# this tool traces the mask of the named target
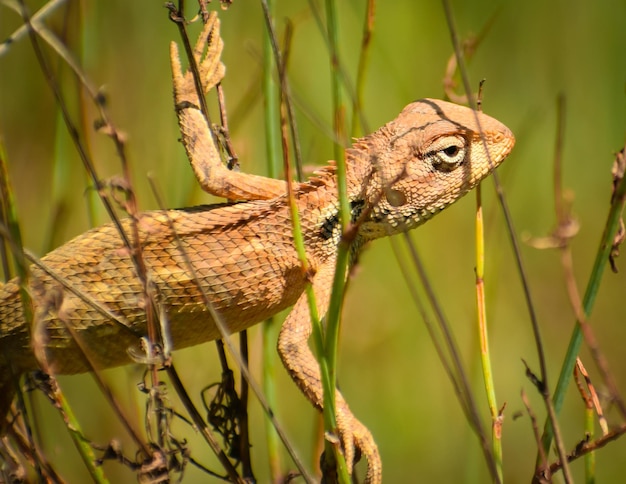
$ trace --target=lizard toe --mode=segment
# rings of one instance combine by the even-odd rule
[[[372,435],[368,429],[354,416],[346,405],[338,410],[337,419],[337,426],[343,454],[346,461],[348,472],[352,474],[355,463],[359,460],[360,456],[364,456],[367,461],[367,471],[365,479],[365,483],[372,484],[379,484],[382,479],[382,465],[380,455],[376,444]]]

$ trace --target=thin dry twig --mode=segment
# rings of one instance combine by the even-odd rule
[[[609,443],[626,434],[626,422],[618,427],[610,431],[605,435],[593,441],[582,440],[571,452],[566,455],[567,463],[571,462],[589,453],[604,447]],[[549,465],[549,470],[552,474],[563,468],[563,465],[561,459]]]
[[[460,68],[456,51],[450,57],[446,66],[445,74],[443,81],[445,95],[452,101],[459,104],[468,104],[471,96],[480,100],[480,91],[478,95],[459,94],[455,91],[459,87],[455,77]],[[500,10],[496,10],[491,16],[478,35],[470,35],[461,42],[461,49],[464,59],[471,59],[475,52],[494,24]]]
[[[279,48],[273,21],[271,16],[269,7],[266,0],[261,0],[266,25],[279,78],[279,86],[286,105],[290,134],[294,151],[294,158],[298,182],[303,180],[302,168],[303,164],[297,125],[290,86],[287,75],[281,75],[282,72],[286,72],[285,67],[285,62]],[[287,38],[284,43],[289,46],[291,41]]]
[[[595,409],[603,435],[607,435],[609,431],[607,420],[604,414],[598,395],[589,375],[580,358],[577,358],[575,370],[575,376],[578,388],[585,405],[589,409]],[[583,386],[583,379],[585,384]]]
[[[177,247],[183,259],[186,269],[196,283],[202,299],[222,338],[222,342],[228,347],[230,353],[240,369],[242,375],[249,385],[278,434],[286,449],[306,482],[311,484],[314,480],[308,473],[291,444],[284,430],[277,420],[273,412],[264,396],[260,387],[252,377],[249,370],[242,357],[229,338],[229,332],[225,323],[220,315],[213,306],[204,287],[199,282],[198,276],[176,231],[172,221],[168,216],[168,225],[176,241]],[[202,417],[193,403],[174,367],[170,365],[165,365],[169,377],[190,416],[211,447],[215,451],[227,470],[232,465],[219,446],[211,434]],[[239,476],[234,478],[238,482]]]
[[[540,468],[544,469],[548,467],[548,462],[547,457],[542,445],[541,440],[541,436],[538,425],[536,416],[531,406],[526,393],[523,388],[521,391],[521,396],[523,403],[530,418],[534,438],[540,453]]]
[[[433,289],[430,284],[423,265],[409,234],[403,233],[410,252],[411,258],[427,295],[430,304],[433,310],[451,360],[455,375],[452,380],[463,411],[472,427],[477,435],[490,472],[494,481],[499,482],[499,478],[492,450],[484,428],[469,384],[469,380],[463,366],[458,348],[444,314]]]
[[[20,455],[25,457],[27,461],[34,465],[38,472],[39,482],[50,482],[56,484],[64,484],[65,481],[60,477],[56,471],[50,464],[39,448],[28,436],[24,436],[23,432],[16,426],[12,425],[7,427],[7,436],[2,436],[2,449],[9,449],[6,440],[8,435],[19,449]],[[9,465],[9,460],[5,459],[5,465]]]
[[[134,193],[130,190],[131,186],[128,167],[124,153],[124,138],[112,124],[103,109],[103,104],[100,97],[94,95],[94,99],[101,110],[101,120],[98,124],[98,128],[113,139],[122,163],[125,176],[125,180],[122,184],[127,197],[124,203],[124,207],[131,216],[131,227],[134,243],[131,244],[114,212],[103,189],[105,185],[99,180],[87,155],[78,137],[78,131],[74,128],[57,85],[33,34],[31,29],[31,36],[34,48],[49,83],[58,100],[67,125],[84,164],[91,175],[98,192],[111,216],[118,227],[120,234],[132,257],[138,276],[143,283],[145,299],[150,302],[146,305],[147,313],[150,347],[155,348],[162,344],[155,318],[156,314],[153,293],[150,289],[145,273],[145,268],[141,255],[141,249],[138,245],[139,238],[136,223],[138,211]],[[150,392],[156,398],[155,405],[161,415],[156,418],[160,422],[166,422],[164,407],[158,396],[158,392]],[[156,367],[152,364],[152,386],[157,387],[159,383],[156,373]],[[158,434],[161,446],[163,444],[167,431],[162,427]],[[150,453],[145,445],[139,442],[144,454],[148,457]],[[230,477],[236,479],[237,475],[235,471]],[[150,354],[147,361],[153,361]],[[89,92],[93,93],[86,84]],[[155,345],[158,341],[159,345]]]
[[[615,198],[618,196],[617,189],[625,175],[626,169],[626,147],[617,153],[612,169],[613,182],[612,187],[611,203],[615,203]],[[613,241],[611,251],[609,256],[609,260],[611,268],[614,273],[618,272],[616,263],[616,259],[619,255],[620,251],[620,245],[623,244],[626,239],[626,228],[623,219],[620,219],[619,227]]]
[[[140,254],[137,250],[138,240],[136,224],[134,224],[134,244],[130,241],[122,226],[120,221],[103,189],[105,185],[98,177],[91,159],[81,141],[79,133],[72,120],[60,88],[39,44],[37,36],[32,26],[30,18],[25,6],[22,2],[22,14],[25,24],[27,25],[32,46],[45,78],[56,99],[71,138],[85,168],[89,174],[105,207],[116,227],[124,244],[132,255],[132,260],[138,275],[142,281],[146,296],[148,295],[146,283],[145,268]],[[125,185],[130,187],[130,178],[125,153],[124,137],[115,127],[108,116],[101,98],[85,82],[84,86],[91,95],[94,102],[100,111],[101,119],[99,126],[113,140],[125,173]],[[128,208],[136,214],[137,206],[132,189],[128,195]],[[131,432],[146,457],[150,455],[146,444],[141,441],[136,433]]]

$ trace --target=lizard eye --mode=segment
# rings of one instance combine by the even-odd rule
[[[443,137],[435,141],[431,147],[427,156],[431,161],[433,167],[440,171],[449,172],[461,165],[465,158],[466,154],[466,139],[460,136],[451,136],[447,137]]]
[[[454,145],[453,145],[442,150],[445,155],[449,157],[453,157],[457,155],[460,149],[458,146]]]

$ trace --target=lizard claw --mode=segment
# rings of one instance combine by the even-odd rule
[[[224,44],[219,32],[220,22],[215,11],[211,13],[193,49],[193,54],[198,67],[203,90],[205,94],[223,79],[225,72],[225,67],[221,60],[221,55]],[[173,78],[175,101],[176,105],[187,102],[198,105],[198,98],[192,70],[190,69],[183,73],[177,44],[173,41],[170,45],[170,56]]]
[[[364,482],[367,484],[380,484],[382,477],[382,465],[380,455],[376,444],[370,432],[352,413],[345,402],[337,410],[337,428],[344,456],[349,474],[352,474],[357,450],[367,459],[367,471]]]

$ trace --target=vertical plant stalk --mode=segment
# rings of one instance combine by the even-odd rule
[[[607,218],[583,299],[582,304],[585,319],[588,319],[592,311],[605,268],[608,262],[614,238],[617,231],[626,200],[626,175],[616,184]],[[572,377],[574,368],[583,338],[582,328],[580,321],[576,321],[562,367],[553,398],[554,409],[557,414],[562,409],[567,389]],[[550,448],[554,435],[553,428],[550,421],[546,421],[542,438],[543,447],[546,452]]]
[[[20,282],[20,295],[23,307],[24,315],[24,319],[27,324],[32,325],[34,312],[29,287],[28,289],[30,276],[29,267],[24,254],[15,201],[8,174],[6,158],[4,151],[4,146],[0,142],[0,196],[2,212],[2,221],[6,226],[8,233],[4,235],[3,251],[6,255],[6,244],[10,246],[13,258],[16,274],[19,278]],[[4,272],[8,280],[9,272],[8,257],[3,256],[4,262]],[[10,239],[6,239],[7,235]]]
[[[98,59],[98,54],[93,47],[97,44],[92,39],[94,29],[89,27],[95,26],[97,10],[96,6],[87,2],[79,2],[80,9],[79,14],[81,42],[80,41],[81,49],[80,53],[81,59],[80,66],[87,66],[89,61],[94,59]],[[87,107],[88,103],[88,96],[84,89],[78,91],[80,124],[85,135],[84,142],[88,152],[91,152],[90,144],[92,135],[91,124]],[[88,219],[91,227],[95,225],[97,220],[96,216],[98,207],[98,194],[93,190],[89,190],[84,197]],[[83,170],[83,175],[85,186],[89,185],[89,177],[87,172]]]
[[[369,132],[369,128],[366,124],[363,115],[362,117],[363,94],[365,83],[365,78],[369,64],[370,56],[370,49],[374,28],[375,12],[376,0],[367,0],[359,60],[358,63],[353,103],[352,122],[351,135],[353,138],[363,134]]]
[[[561,263],[563,267],[565,282],[571,306],[578,321],[582,324],[587,324],[582,308],[581,299],[577,287],[573,267],[573,258],[569,240],[577,233],[577,225],[573,220],[569,208],[566,204],[563,194],[563,183],[562,179],[563,167],[563,152],[566,112],[565,98],[561,93],[557,100],[557,130],[554,160],[554,174],[553,178],[555,211],[557,222],[557,227],[554,238],[558,240],[558,244],[561,254]],[[593,437],[593,406],[585,394],[583,387],[578,386],[585,402],[585,428],[589,437]],[[595,452],[591,452],[585,456],[585,467],[587,479],[591,475],[590,472],[595,473]],[[580,368],[583,369],[581,360],[577,358]]]
[[[578,356],[579,349],[572,346],[578,331],[581,343],[584,337],[592,357],[610,393],[612,400],[622,415],[626,416],[626,406],[617,389],[617,385],[604,356],[600,351],[592,330],[588,322],[588,317],[591,312],[591,305],[587,306],[585,302],[581,302],[574,276],[572,254],[568,239],[565,235],[572,218],[564,206],[562,192],[562,164],[561,159],[565,104],[563,95],[558,100],[559,124],[557,138],[558,142],[555,156],[554,185],[556,210],[558,221],[557,237],[561,238],[559,246],[568,294],[576,319],[574,330],[555,393],[555,407],[557,412],[562,404],[557,407],[556,397],[561,395],[560,390],[566,391],[567,383],[560,389],[559,385],[568,374],[564,374],[565,367],[570,364],[570,359],[574,357],[574,374],[578,377],[577,371],[582,372],[586,379],[586,373]],[[625,190],[623,173],[620,181],[619,168],[614,171],[614,191],[611,199],[612,209],[621,202],[621,208],[617,209],[616,231],[618,230],[620,217],[624,207]],[[593,451],[585,455],[585,468],[586,482],[595,482],[595,456]],[[585,427],[588,435],[593,436],[593,405],[588,402],[587,398],[583,395],[586,405]],[[614,234],[604,241],[610,247],[601,267],[602,271],[611,255]],[[550,438],[551,429],[547,425],[544,429],[543,442],[545,450],[546,443]],[[598,404],[598,415],[601,427],[606,435],[604,420],[601,409]],[[615,159],[615,166],[620,167],[620,157],[624,157],[624,149]],[[589,380],[587,381],[592,401],[595,391]],[[605,228],[605,235],[610,224],[611,214]],[[600,266],[595,265],[591,275],[593,280],[595,268]],[[589,290],[589,285],[585,297],[586,301]],[[601,273],[597,278],[599,284],[601,277]],[[602,243],[598,255],[603,247]],[[570,371],[569,378],[573,375]]]
[[[20,4],[22,18],[27,28],[33,49],[46,80],[55,96],[69,130],[70,135],[76,146],[80,156],[98,188],[102,186],[94,171],[84,147],[80,142],[78,133],[70,118],[67,106],[64,100],[59,86],[38,43],[37,35],[32,25],[28,11],[22,0]],[[95,457],[91,448],[86,440],[82,436],[78,422],[69,420],[72,410],[68,407],[63,410],[68,417],[67,427],[78,451],[93,479],[97,482],[107,482],[101,467],[95,465]],[[107,204],[106,198],[102,198],[115,223],[121,228],[111,206]],[[29,316],[30,304],[25,304],[24,311],[25,318]],[[115,136],[116,145],[119,153],[121,149],[119,139]],[[127,244],[128,240],[120,229],[120,235]],[[32,324],[32,311],[30,316]]]
[[[336,6],[334,0],[326,0],[326,10],[327,32],[329,45],[332,101],[334,144],[334,155],[337,166],[337,178],[340,222],[342,230],[342,237],[346,233],[350,220],[350,208],[348,203],[344,147],[342,145],[344,137],[344,117],[345,109],[342,99],[338,52],[338,32]],[[325,342],[325,354],[328,362],[330,382],[331,387],[336,387],[336,368],[337,352],[340,324],[340,316],[347,264],[347,248],[340,242],[338,253],[332,292],[327,319],[327,330]],[[335,405],[335,397],[334,392],[330,400],[334,409]],[[326,429],[327,431],[335,429]]]
[[[223,375],[233,374],[229,367],[225,347],[225,342],[235,357],[241,371],[240,392],[238,396],[233,388],[228,390],[234,393],[233,397],[237,403],[235,407],[240,434],[238,445],[239,458],[242,464],[242,470],[245,479],[254,479],[251,466],[247,405],[249,392],[247,330],[239,333],[240,350],[238,354],[234,352],[232,342],[225,340],[226,336],[221,325],[215,320],[223,339],[215,339],[215,345]],[[179,0],[177,9],[172,2],[167,4],[170,19],[177,25],[186,53],[193,79],[197,97],[200,102],[200,109],[206,121],[208,126],[212,126],[210,119],[197,59],[192,49],[186,26],[188,22],[184,16],[184,0]],[[238,166],[238,158],[231,143],[225,104],[225,98],[220,81],[215,86],[218,102],[221,126],[224,136],[224,148],[228,156],[227,167],[230,171]],[[200,5],[204,22],[209,21],[209,15],[206,10],[203,1]],[[209,132],[214,144],[219,145],[216,135],[211,128]],[[229,461],[224,468],[230,473],[236,472]],[[211,312],[208,299],[203,292],[205,303]],[[184,400],[189,397],[185,395],[180,398]],[[217,456],[222,460],[221,455]]]
[[[289,123],[294,144],[297,145],[297,139],[290,99],[290,93],[285,70],[285,63],[281,57],[277,44],[267,0],[261,0],[280,81],[281,105],[280,116],[281,136],[285,177],[287,181],[294,244],[304,271],[307,272],[308,266],[300,224],[298,211],[291,182],[287,130],[287,116],[289,116]],[[312,286],[308,284],[305,290],[310,312],[314,342],[320,367],[323,393],[323,413],[325,429],[330,432],[334,432],[336,428],[335,385],[329,377],[327,354],[323,328],[319,316]],[[340,482],[349,484],[350,480],[343,455],[338,447],[325,440],[325,458],[329,467],[336,466]],[[348,193],[345,189],[345,164],[341,163],[344,174],[344,193]],[[345,195],[344,204],[349,214],[349,205]],[[299,150],[295,149],[296,158]]]
[[[330,394],[328,400],[332,416],[325,417],[326,431],[336,432],[335,413],[336,409],[335,390],[337,383],[337,357],[340,326],[340,319],[345,290],[345,285],[352,237],[348,235],[351,219],[351,213],[347,190],[345,158],[345,108],[342,97],[341,76],[338,48],[338,30],[336,4],[335,0],[326,0],[326,14],[331,72],[332,108],[333,116],[333,131],[335,136],[334,153],[337,169],[337,180],[339,207],[339,217],[342,231],[342,235],[339,243],[333,284],[326,321],[326,332],[324,346],[325,359],[327,363]],[[348,484],[350,481],[343,457],[339,451],[339,446],[334,446],[335,456],[337,463],[339,482]],[[329,423],[333,423],[332,427],[328,427]]]
[[[503,482],[502,462],[503,458],[502,451],[502,416],[498,408],[497,403],[490,356],[487,321],[484,277],[485,268],[484,222],[483,215],[481,185],[477,185],[476,190],[476,201],[477,205],[476,216],[476,281],[477,315],[482,370],[487,400],[491,416],[493,456],[500,482]]]
[[[449,355],[449,363],[444,363],[444,368],[451,368],[450,378],[462,409],[470,425],[478,439],[490,474],[494,482],[500,483],[492,447],[483,426],[474,395],[471,390],[468,377],[462,363],[460,353],[449,325],[427,275],[423,264],[415,246],[409,234],[405,232],[403,235],[407,245],[411,260],[416,270],[419,280],[423,287],[428,301],[434,314],[443,339],[443,345]]]
[[[279,135],[277,131],[278,117],[277,107],[279,102],[276,89],[272,77],[273,65],[270,35],[266,28],[263,35],[263,70],[262,85],[264,105],[265,145],[266,150],[267,172],[269,177],[278,178],[279,166],[278,160],[279,154],[277,140]],[[275,343],[278,331],[276,319],[272,317],[262,323],[263,367],[263,389],[269,406],[276,412],[278,402],[275,383],[276,379],[276,366],[277,354],[275,350]],[[282,470],[283,466],[280,451],[280,439],[269,418],[265,418],[265,425],[267,445],[271,482],[279,482],[282,478]],[[273,19],[273,0],[267,0],[270,13]]]
[[[289,151],[287,118],[288,116],[294,145],[297,141],[294,135],[294,127],[292,121],[289,97],[290,97],[286,75],[285,60],[281,57],[277,43],[272,20],[266,0],[262,0],[267,29],[269,35],[280,82],[280,124],[283,162],[288,191],[288,196],[294,243],[304,274],[309,273],[309,268],[300,221],[299,214],[292,183],[291,164],[289,160]],[[320,367],[323,395],[323,414],[326,429],[336,429],[336,423],[334,401],[334,386],[330,385],[327,362],[325,357],[323,328],[318,314],[315,296],[312,285],[308,283],[305,289],[310,315],[313,337]],[[336,447],[332,446],[326,441],[326,459],[333,460],[336,464],[340,474],[348,478],[347,470],[343,456]]]
[[[537,316],[530,292],[530,287],[523,262],[519,245],[515,232],[512,219],[497,173],[493,171],[492,175],[498,199],[504,216],[518,271],[521,280],[532,329],[535,340],[541,375],[541,381],[537,388],[540,392],[547,410],[549,420],[555,432],[555,442],[560,460],[564,462],[563,471],[564,477],[567,484],[572,481],[566,458],[566,451],[558,429],[557,414],[551,398],[549,390],[547,366]],[[452,11],[450,0],[443,0],[443,4],[452,42],[457,59],[461,76],[470,107],[476,111],[476,103],[472,92]],[[480,123],[476,115],[476,122],[480,128]]]
[[[320,370],[323,392],[323,409],[324,425],[327,432],[334,432],[336,428],[335,387],[329,375],[329,365],[325,346],[324,331],[320,317],[318,313],[316,300],[312,284],[308,282],[305,289],[310,315],[314,342]],[[289,205],[291,217],[294,243],[304,274],[311,273],[306,253],[297,204],[291,181],[291,172],[287,139],[286,110],[285,102],[281,102],[281,114],[280,119],[282,144],[284,161],[285,177],[287,181]],[[345,461],[337,446],[332,445],[329,441],[325,439],[325,458],[330,469],[336,465],[342,484],[349,484],[349,478]]]
[[[574,375],[577,386],[585,407],[584,418],[585,438],[589,441],[593,440],[595,432],[595,415],[593,397],[594,390],[590,383],[588,376],[580,358],[577,358],[577,364],[574,370]],[[591,484],[595,483],[595,472],[596,466],[595,451],[591,451],[585,455],[584,459],[585,467],[585,480],[586,484]],[[587,383],[588,392],[585,388],[585,380]]]
[[[590,452],[584,456],[585,474],[585,484],[596,484],[596,452]],[[589,437],[590,441],[594,438],[595,421],[595,413],[593,408],[585,407],[585,435]]]
[[[341,83],[341,75],[338,48],[338,28],[337,21],[336,4],[334,0],[326,0],[327,33],[329,42],[329,49],[331,69],[331,81],[333,124],[333,131],[335,136],[334,151],[334,156],[337,166],[337,175],[339,198],[340,219],[343,233],[345,233],[350,222],[350,209],[347,194],[347,188],[345,164],[345,106],[343,102]]]
[[[0,204],[3,229],[6,228],[7,233],[3,233],[2,248],[2,260],[5,283],[11,276],[7,247],[10,246],[15,269],[20,281],[20,296],[25,323],[32,327],[34,311],[29,289],[29,271],[24,252],[15,201],[8,173],[8,162],[3,143],[0,137]],[[30,448],[34,450],[35,446],[33,431],[26,413],[25,399],[19,383],[21,377],[14,369],[13,365],[9,364],[12,373],[11,377],[15,384],[18,406],[24,416],[23,420]],[[36,474],[43,480],[41,462],[37,459],[34,463]],[[0,355],[2,359],[8,359],[6,355]]]
[[[223,344],[227,347],[231,355],[240,369],[243,377],[247,380],[250,387],[256,396],[262,408],[274,426],[283,445],[299,471],[301,476],[307,484],[315,482],[295,451],[282,427],[281,427],[267,401],[260,387],[252,377],[248,368],[232,342],[226,324],[210,302],[207,292],[199,282],[197,274],[173,225],[173,221],[169,218],[168,223],[186,267],[200,292],[204,303],[222,337]],[[243,482],[232,465],[228,458],[212,435],[211,431],[189,396],[178,376],[173,365],[167,365],[166,369],[171,381],[195,425],[210,446],[216,453],[225,470],[229,471],[229,478],[234,482]],[[163,206],[158,196],[159,206]],[[159,192],[154,190],[155,195]]]
[[[298,181],[303,181],[302,164],[302,158],[297,125],[292,99],[290,85],[288,80],[279,48],[275,31],[267,0],[261,0],[261,4],[263,11],[267,30],[276,67],[279,80],[280,100],[286,104],[286,108],[289,121],[289,130],[292,140],[294,152],[296,173]]]
[[[65,397],[61,391],[55,378],[51,376],[49,377],[50,389],[48,396],[53,398],[61,413],[65,421],[68,432],[91,477],[95,483],[102,484],[108,484],[108,480],[106,477],[102,466],[96,464],[96,457],[89,441],[85,436],[78,421]]]
[[[291,99],[289,86],[283,60],[277,42],[272,19],[268,8],[267,0],[261,0],[264,15],[280,83],[280,119],[281,139],[284,169],[287,182],[290,211],[292,218],[292,232],[294,239],[294,245],[302,265],[302,269],[306,271],[308,266],[299,219],[298,211],[293,192],[289,156],[287,117],[289,118],[289,126],[296,158],[296,167],[299,166],[299,153],[297,132]],[[334,388],[329,388],[328,371],[323,349],[323,330],[318,314],[312,286],[307,284],[305,291],[309,308],[312,327],[313,337],[318,353],[322,385],[324,406],[323,413],[326,425],[330,428],[336,428],[335,409],[327,405],[328,394],[334,394]],[[330,448],[327,444],[326,458],[330,459],[334,455],[339,473],[345,483],[350,482],[344,457],[335,447]]]
[[[0,146],[0,196],[2,200],[3,218],[7,226],[10,238],[16,271],[20,281],[20,294],[25,322],[32,328],[34,323],[34,314],[32,301],[29,288],[29,269],[23,249],[14,198],[9,181],[5,155],[2,146]],[[54,384],[54,399],[59,405],[62,413],[67,423],[67,427],[73,442],[90,475],[95,482],[102,483],[108,483],[102,467],[95,465],[96,458],[90,445],[82,432],[79,421],[75,417],[69,405],[53,378]],[[32,435],[27,425],[27,431],[32,444]]]
[[[475,110],[478,108],[472,92],[463,55],[463,51],[459,40],[452,10],[449,0],[443,0],[443,5],[451,37],[451,40],[458,65],[458,69],[462,79],[469,106]],[[526,291],[527,301],[532,320],[536,323],[534,316],[534,311],[527,285],[524,271],[522,265],[521,258],[515,237],[512,224],[501,188],[495,170],[492,175],[498,195],[500,203],[504,211],[510,236],[514,246],[518,264],[518,269]],[[501,482],[501,465],[502,461],[501,448],[499,458],[495,454],[496,450],[494,446],[491,453],[485,453],[492,476],[496,482]],[[477,114],[475,117],[477,124],[480,130],[480,124]],[[487,152],[485,141],[483,137],[483,143]],[[482,442],[483,435],[479,434]],[[532,327],[537,328],[536,324]],[[541,369],[544,370],[543,364]]]
[[[275,382],[277,377],[277,354],[275,348],[275,342],[277,338],[278,322],[273,317],[263,322],[262,329],[262,355],[263,391],[265,395],[269,406],[275,413],[278,406],[278,401]],[[280,438],[270,419],[265,417],[266,442],[268,455],[271,482],[279,482],[281,478],[283,466],[280,450]]]
[[[240,393],[237,407],[237,418],[239,422],[240,431],[239,448],[239,454],[242,465],[242,473],[244,480],[252,482],[256,481],[252,468],[252,462],[250,452],[249,418],[248,411],[249,387],[248,381],[242,376],[240,380]],[[240,352],[243,363],[249,368],[249,355],[247,329],[239,333]]]

